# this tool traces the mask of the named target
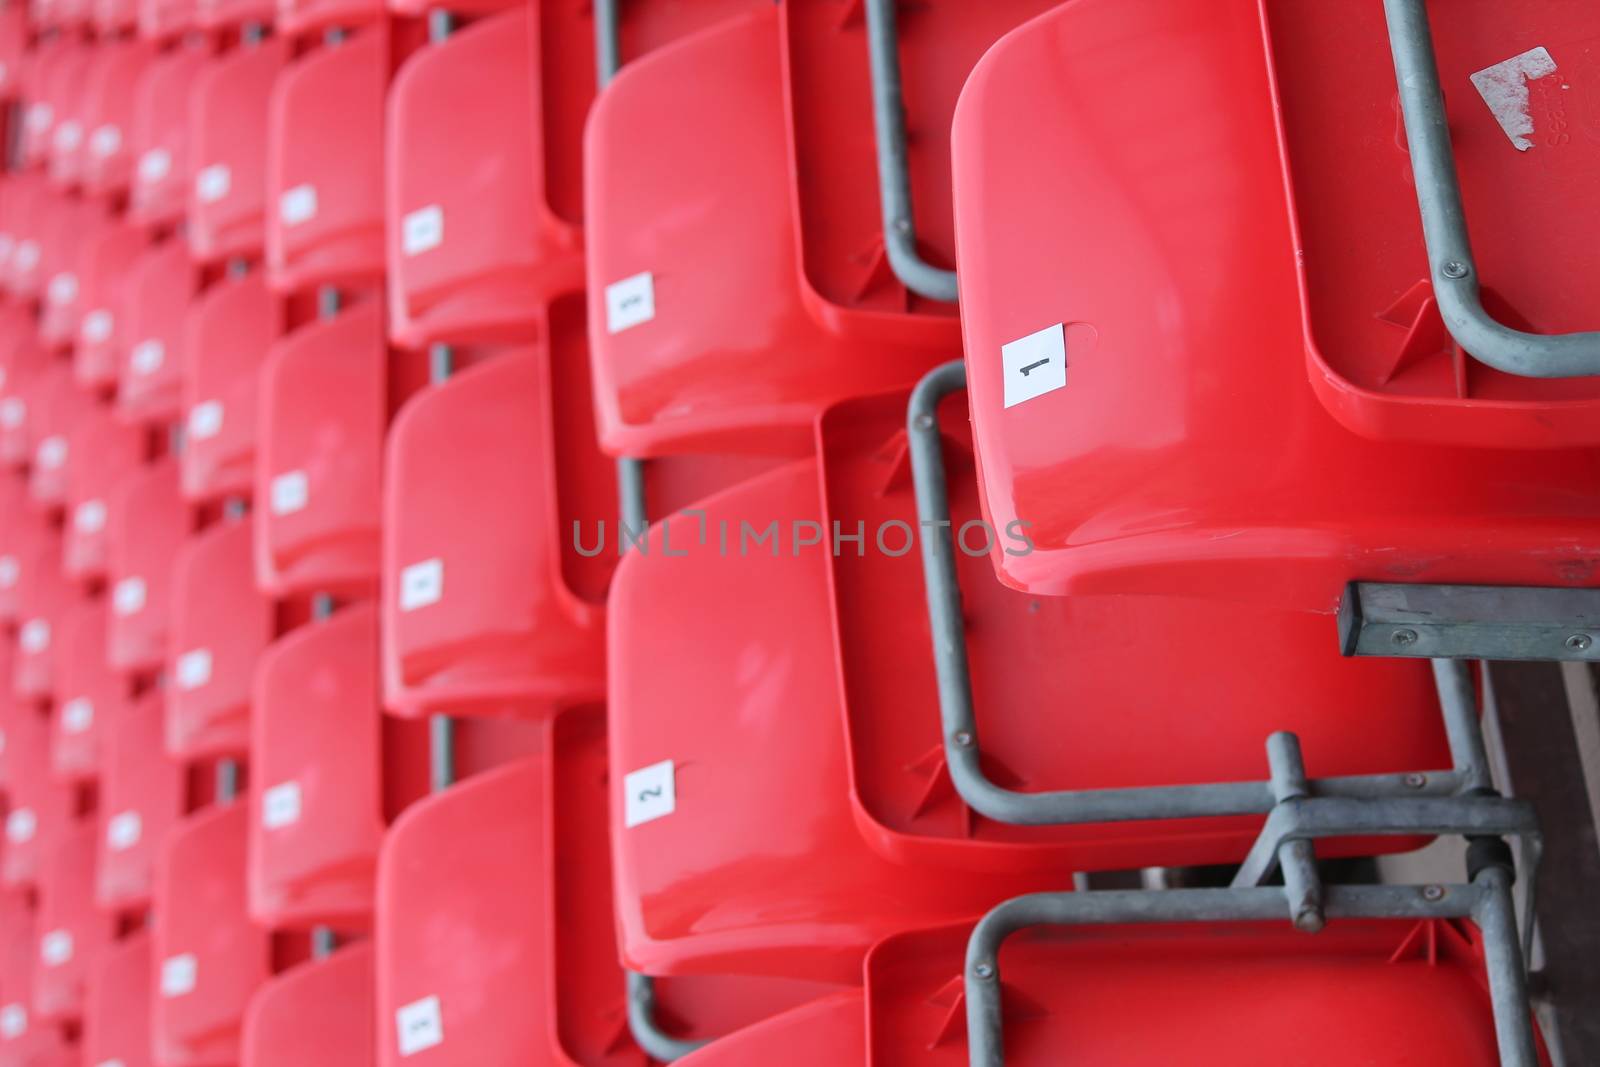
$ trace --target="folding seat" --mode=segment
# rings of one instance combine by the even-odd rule
[[[184,44],[191,44],[193,39],[202,35],[192,32],[196,27],[200,0],[137,0],[136,4],[138,33],[141,37],[162,42],[176,40]]]
[[[257,923],[276,929],[326,924],[342,930],[367,928],[371,921],[376,864],[384,826],[381,805],[381,721],[377,664],[378,614],[371,604],[356,604],[284,635],[263,655],[255,675],[251,737],[250,912]]]
[[[107,525],[107,577],[111,598],[111,619],[108,634],[108,658],[114,669],[131,674],[156,673],[166,662],[169,606],[172,602],[173,563],[191,527],[187,510],[179,492],[176,460],[166,458],[134,471],[114,488],[109,501]]]
[[[137,0],[91,0],[92,8],[92,21],[102,37],[130,36],[137,23]]]
[[[17,163],[20,169],[37,169],[45,163],[56,118],[55,103],[62,90],[73,81],[64,75],[74,74],[80,58],[80,48],[67,35],[53,35],[40,42],[31,51],[23,94],[27,102],[23,112],[17,149]]]
[[[85,986],[93,961],[114,940],[114,917],[98,910],[94,899],[97,822],[91,818],[75,820],[64,830],[47,860],[41,883],[36,928],[37,961],[33,976],[33,1008],[38,1019],[79,1019],[85,1010]]]
[[[8,227],[14,235],[14,246],[6,261],[6,278],[9,291],[19,300],[31,302],[38,298],[42,285],[39,267],[42,255],[40,237],[51,216],[63,203],[63,199],[47,186],[39,174],[14,177],[9,184],[7,202]]]
[[[41,342],[52,351],[71,349],[76,336],[82,311],[80,301],[82,290],[78,270],[85,246],[113,220],[104,203],[93,200],[74,198],[53,217],[53,224],[42,245],[40,273],[44,281],[38,328]]]
[[[200,278],[184,241],[174,237],[152,246],[138,257],[121,289],[115,334],[120,352],[116,400],[117,412],[125,421],[159,423],[173,421],[180,415],[183,322],[197,289]]]
[[[106,57],[106,51],[97,42],[82,44],[74,50],[75,59],[54,106],[55,113],[46,154],[45,169],[52,183],[59,188],[75,189],[80,182],[82,153],[85,146],[85,113],[89,102],[88,91]]]
[[[186,790],[184,766],[165,756],[165,711],[162,691],[152,688],[130,703],[105,728],[98,798],[102,822],[96,874],[96,898],[100,908],[117,912],[137,912],[149,907],[156,861],[168,833],[183,817]]]
[[[276,342],[260,372],[253,521],[256,527],[256,581],[264,592],[275,597],[318,592],[347,596],[369,595],[377,586],[380,550],[380,456],[387,417],[386,362],[381,305],[368,300],[327,319],[311,322]]]
[[[0,892],[0,1063],[22,1067],[64,1067],[62,1054],[72,1049],[61,1026],[35,1018],[31,1009],[32,974],[37,956],[34,934],[34,913],[26,895],[18,891]]]
[[[144,429],[122,424],[106,406],[100,405],[77,420],[69,437],[69,456],[92,457],[88,461],[69,463],[67,475],[66,512],[68,517],[62,529],[62,567],[67,578],[83,586],[103,581],[107,569],[109,500],[115,487],[142,464],[146,448]]]
[[[182,363],[182,409],[187,413],[185,447],[180,459],[184,495],[191,500],[204,501],[230,497],[248,497],[253,487],[259,371],[274,340],[282,330],[282,314],[277,297],[268,290],[263,273],[258,272],[217,282],[200,296],[186,316]]]
[[[21,598],[31,568],[48,566],[53,532],[47,522],[33,511],[28,502],[25,481],[19,477],[0,478],[0,504],[7,505],[1,514],[4,524],[0,529],[0,621],[16,624],[23,620]],[[10,688],[0,680],[0,688]]]
[[[16,99],[21,89],[21,74],[29,41],[26,5],[6,5],[0,12],[0,98],[9,102]]]
[[[341,948],[328,957],[309,961],[271,978],[252,998],[245,1018],[240,1067],[282,1067],[286,1065],[364,1065],[374,1063],[375,1032],[373,1023],[374,949],[370,943],[358,943]]]
[[[51,767],[57,778],[68,781],[94,780],[99,774],[101,750],[108,723],[126,714],[129,696],[126,679],[111,668],[106,655],[109,610],[103,597],[79,600],[63,617],[56,649],[56,702],[52,714]]]
[[[71,437],[73,429],[81,419],[94,413],[97,406],[92,398],[77,386],[69,362],[55,359],[39,376],[33,389],[27,426],[32,462],[29,469],[29,496],[35,506],[48,513],[57,513],[65,506],[72,462]],[[99,457],[83,456],[82,462],[95,462]]]
[[[84,194],[110,199],[118,197],[128,190],[133,174],[134,160],[131,135],[135,115],[136,87],[157,53],[155,43],[131,38],[117,38],[114,33],[102,38],[98,46],[105,51],[107,57],[90,72],[85,88],[85,144],[80,163],[80,179]],[[114,6],[103,2],[98,5],[104,9]]]
[[[537,85],[529,84],[529,32],[538,25],[539,9],[529,8],[474,23],[441,42],[413,53],[396,77],[389,99],[387,189],[389,215],[399,223],[389,227],[390,335],[395,344],[418,349],[437,342],[469,344],[532,340],[537,334],[544,304],[561,294],[581,292],[583,281],[581,235],[575,226],[553,213],[545,196]],[[482,107],[483,93],[513,87],[495,107]],[[592,72],[581,70],[584,99],[593,81]]]
[[[257,660],[271,640],[274,624],[273,604],[258,592],[254,583],[251,523],[242,519],[223,521],[186,541],[173,564],[171,625],[168,644],[167,751],[173,759],[188,760],[217,756],[238,756],[249,752],[251,686]]]
[[[545,716],[565,708],[604,699],[604,601],[616,552],[579,553],[571,519],[614,510],[614,467],[595,450],[584,396],[581,307],[573,300],[552,316],[549,344],[482,362],[413,397],[392,425],[385,464],[384,576],[384,683],[386,707],[404,716],[446,711],[459,714]]]
[[[301,36],[328,29],[350,29],[363,27],[379,21],[387,12],[383,0],[277,0],[276,27],[280,33],[293,36]]]
[[[280,292],[304,291],[322,285],[358,286],[378,281],[384,269],[383,162],[384,89],[388,79],[387,31],[376,28],[356,33],[336,46],[310,52],[283,70],[273,89],[269,113],[266,192],[267,204],[266,243],[269,281]]]
[[[133,340],[119,332],[119,314],[123,309],[122,290],[135,265],[151,247],[150,237],[143,228],[123,221],[113,221],[87,238],[82,249],[78,270],[80,316],[73,354],[74,373],[80,385],[95,392],[108,391],[116,386],[120,365],[120,347]]]
[[[255,26],[259,28],[272,25],[275,13],[275,3],[271,0],[197,0],[195,22],[199,28],[209,30],[236,28]]]
[[[644,456],[691,450],[803,454],[815,415],[834,399],[911,384],[923,371],[959,352],[954,307],[910,293],[892,273],[884,244],[872,149],[873,103],[861,15],[819,1],[764,8],[627,65],[597,100],[586,135],[585,168],[590,322],[601,444],[608,452]],[[916,147],[909,155],[912,185],[918,190],[918,237],[943,261],[951,254],[943,132],[954,96],[969,66],[998,35],[1048,4],[1041,0],[980,5],[927,5],[904,18],[902,42]]]
[[[956,216],[970,400],[986,517],[995,528],[1026,522],[1033,551],[992,557],[1003,581],[1033,593],[1160,592],[1246,600],[1331,612],[1349,579],[1568,586],[1590,584],[1596,539],[1593,454],[1568,450],[1457,449],[1426,443],[1409,444],[1402,463],[1390,443],[1353,436],[1306,385],[1299,356],[1305,341],[1294,270],[1300,245],[1290,227],[1262,29],[1252,4],[1212,5],[1190,0],[1089,1],[1062,7],[1009,36],[982,59],[963,91],[953,133]],[[1164,116],[1160,140],[1106,137],[1132,114]],[[1385,130],[1392,130],[1391,83],[1356,94],[1370,108],[1381,95]],[[1416,224],[1364,219],[1362,233],[1389,246],[1394,229]],[[1334,237],[1342,256],[1366,257],[1366,249],[1340,225]],[[1369,206],[1363,182],[1341,173],[1345,202]],[[1404,182],[1397,170],[1384,197],[1397,202]],[[1095,91],[1106,84],[1133,84],[1133,95]],[[1358,314],[1381,315],[1399,290]],[[1029,128],[1019,136],[1016,119],[1025,103]],[[1130,45],[1128,25],[1146,27]],[[1530,406],[1515,421],[1538,421]]]
[[[210,63],[198,79],[189,105],[194,175],[188,198],[188,240],[195,257],[203,262],[218,262],[237,257],[260,259],[264,241],[266,143],[269,100],[274,81],[288,60],[289,46],[284,38],[270,38],[237,48]],[[201,9],[203,17],[231,19],[229,12],[254,10],[258,18],[270,18],[271,4],[242,3],[237,0],[206,0]]]
[[[149,932],[139,930],[114,943],[94,961],[88,983],[82,1042],[85,1063],[97,1065],[120,1064],[124,1067],[152,1067],[150,1049],[151,965]]]
[[[25,705],[19,708],[7,727],[7,759],[10,782],[8,791],[9,807],[5,825],[5,847],[0,853],[0,884],[9,887],[34,884],[39,880],[42,864],[73,817],[74,797],[70,787],[56,783],[49,772],[50,733],[48,720],[43,712]]]
[[[16,590],[19,625],[16,637],[17,649],[11,682],[14,692],[19,699],[41,702],[50,700],[54,693],[57,651],[60,641],[57,631],[65,616],[80,594],[65,578],[62,571],[60,538],[52,531],[40,544],[31,561],[23,560]]]
[[[136,161],[128,206],[128,219],[145,226],[164,227],[178,223],[184,215],[191,180],[188,110],[192,91],[209,58],[209,46],[201,38],[164,52],[149,64],[137,82],[130,141]],[[163,8],[170,10],[178,5],[151,0],[141,3],[141,36],[156,37],[143,25],[146,13]]]
[[[188,817],[170,832],[157,865],[152,934],[152,972],[155,996],[151,1025],[153,1060],[168,1067],[220,1067],[238,1062],[243,1015],[251,995],[270,975],[269,933],[252,925],[247,915],[245,893],[247,806],[235,802]]]

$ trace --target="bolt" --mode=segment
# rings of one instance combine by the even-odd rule
[[[1444,276],[1451,279],[1460,279],[1466,277],[1469,272],[1469,268],[1466,264],[1459,261],[1446,261],[1441,268]]]
[[[1421,891],[1422,898],[1430,902],[1436,902],[1442,900],[1446,894],[1443,887],[1437,884],[1424,886]]]
[[[915,420],[915,427],[919,430],[926,430],[931,428],[933,424],[933,420],[931,415],[925,413],[917,416]]]
[[[1576,651],[1584,651],[1590,648],[1593,639],[1587,634],[1580,633],[1569,636],[1565,642],[1565,646],[1569,649]]]
[[[1404,628],[1394,630],[1391,639],[1393,644],[1400,647],[1406,647],[1416,643],[1418,636],[1414,630]]]
[[[992,965],[986,962],[980,962],[974,966],[974,973],[978,978],[987,980],[993,977],[994,973],[994,969]]]
[[[971,745],[973,740],[971,732],[966,731],[959,731],[954,736],[955,743],[962,747],[967,747]]]
[[[1426,776],[1422,773],[1409,773],[1404,776],[1404,784],[1407,788],[1416,789],[1422,788],[1426,783]]]

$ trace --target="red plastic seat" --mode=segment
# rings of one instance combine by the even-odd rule
[[[190,184],[189,103],[194,88],[209,59],[209,46],[201,39],[164,51],[145,68],[137,83],[130,139],[136,161],[128,205],[129,220],[152,228],[175,224],[184,216]],[[142,9],[171,6],[163,0],[143,0]],[[141,26],[142,36],[152,39],[156,36]]]
[[[15,698],[8,687],[0,686],[0,790],[9,791],[13,788],[13,757],[8,750],[9,731],[14,720],[21,716],[34,714],[35,710],[32,706]],[[0,641],[0,678],[10,676],[15,655],[14,642]]]
[[[109,501],[115,487],[141,465],[147,448],[142,428],[124,425],[104,406],[99,406],[76,422],[69,438],[69,456],[91,457],[88,461],[69,463],[66,499],[67,520],[62,529],[62,565],[65,576],[81,585],[96,583],[105,578],[107,568]]]
[[[11,887],[37,883],[43,864],[73,817],[73,790],[55,782],[49,772],[50,736],[48,718],[38,709],[24,706],[11,718],[6,733],[9,808],[5,825],[5,847],[0,852],[0,885]],[[0,997],[6,994],[0,981]]]
[[[387,360],[380,304],[371,300],[300,328],[275,344],[260,372],[255,481],[256,579],[261,590],[274,596],[319,592],[368,596],[377,586],[380,550],[380,461],[387,414]]]
[[[1598,551],[1593,455],[1408,447],[1400,463],[1392,446],[1358,438],[1334,420],[1304,381],[1295,240],[1289,229],[1261,25],[1243,5],[1218,18],[1202,0],[1088,1],[1064,6],[1008,37],[980,62],[962,94],[953,140],[966,354],[985,515],[998,530],[1022,520],[1036,548],[1026,555],[993,557],[1004,582],[1035,593],[1156,592],[1250,599],[1328,613],[1352,578],[1555,586],[1592,584],[1592,568],[1574,563]],[[1133,113],[1166,115],[1161,143],[1104,136]],[[1058,355],[1066,378],[1028,379],[1021,370]],[[1144,27],[1130,48],[1127,26]]]
[[[33,559],[23,561],[16,592],[19,624],[16,636],[17,652],[13,667],[12,684],[14,692],[20,699],[41,702],[50,700],[54,694],[57,652],[60,642],[58,630],[66,614],[79,595],[62,573],[60,539],[53,532],[42,541]]]
[[[22,120],[16,152],[19,169],[41,168],[47,160],[51,136],[56,120],[56,104],[64,89],[82,80],[74,77],[81,58],[82,47],[69,35],[52,35],[39,42],[32,51],[26,74],[24,92],[27,102],[21,116]]]
[[[87,238],[82,250],[78,269],[80,314],[73,356],[74,371],[78,384],[97,393],[115,387],[120,367],[120,348],[133,340],[119,335],[118,329],[123,287],[135,265],[151,247],[149,235],[141,228],[125,222],[114,221]]]
[[[197,0],[196,26],[210,30],[245,26],[252,24],[264,27],[272,24],[276,7],[274,0]]]
[[[105,51],[105,59],[91,71],[85,86],[84,143],[80,160],[80,179],[84,194],[110,199],[125,194],[131,183],[135,161],[131,138],[138,84],[158,53],[153,43],[130,38],[105,37],[98,46]]]
[[[473,367],[414,397],[393,423],[385,465],[384,578],[384,682],[386,707],[402,715],[447,711],[461,714],[542,716],[605,697],[604,599],[616,548],[585,557],[574,546],[572,520],[614,511],[614,467],[596,451],[584,401],[580,307],[573,301],[567,317],[551,316],[552,349],[521,350]]]
[[[143,930],[134,932],[102,952],[94,963],[89,978],[82,1040],[84,1063],[96,1065],[119,1064],[123,1067],[153,1067],[150,1052],[151,963],[149,934]]]
[[[310,961],[272,978],[252,998],[245,1018],[241,1067],[277,1067],[292,1064],[308,1067],[364,1067],[375,1062],[373,1011],[374,989],[374,948],[369,942],[343,947],[328,958]]]
[[[321,285],[359,285],[379,280],[384,269],[383,156],[384,92],[388,77],[387,31],[380,27],[360,31],[335,47],[310,52],[286,68],[277,80],[271,98],[268,133],[266,246],[269,281],[279,292],[305,291]]]
[[[142,38],[164,42],[176,39],[185,44],[193,44],[193,38],[201,36],[190,31],[197,29],[199,0],[136,0],[138,33]]]
[[[21,93],[22,71],[26,61],[26,54],[29,42],[29,30],[26,5],[14,3],[0,10],[0,99],[14,101]]]
[[[134,471],[111,492],[107,523],[107,578],[110,591],[111,619],[108,634],[108,658],[114,669],[132,674],[158,671],[165,664],[174,559],[188,534],[190,523],[185,503],[179,493],[176,461],[167,458]]]
[[[182,388],[187,434],[180,462],[184,495],[195,502],[250,494],[254,481],[259,369],[283,326],[278,297],[270,292],[260,271],[213,285],[195,303],[185,319]]]
[[[184,766],[165,756],[165,714],[163,693],[153,688],[126,706],[113,722],[106,723],[101,764],[99,803],[101,815],[101,832],[96,874],[96,898],[100,907],[109,911],[134,912],[147,908],[152,895],[155,864],[168,832],[181,821],[186,795]]]
[[[61,1026],[33,1018],[31,1007],[32,975],[37,954],[34,932],[34,912],[25,893],[13,891],[0,895],[0,1064],[11,1067],[61,1067],[63,1052],[72,1051]]]
[[[256,674],[250,748],[252,775],[251,799],[250,910],[257,923],[276,928],[329,924],[343,930],[370,925],[378,851],[384,827],[381,799],[381,721],[377,664],[378,612],[372,604],[357,604],[285,635],[264,654]]]
[[[305,35],[329,28],[357,28],[376,22],[387,13],[383,0],[276,0],[277,8],[276,28],[284,35]]]
[[[50,222],[54,212],[63,206],[64,200],[46,185],[41,175],[28,175],[13,178],[10,184],[11,192],[7,199],[8,229],[14,234],[15,242],[6,261],[6,280],[12,295],[25,301],[38,299],[43,284],[40,269],[42,256],[41,235]]]
[[[81,175],[81,162],[85,139],[85,114],[88,103],[88,91],[106,57],[105,50],[97,43],[78,46],[74,51],[73,60],[63,66],[64,77],[60,94],[54,102],[55,114],[46,151],[46,171],[52,183],[60,188],[73,189],[78,185]]]
[[[76,384],[70,363],[57,359],[45,371],[33,389],[28,431],[32,461],[29,471],[29,496],[35,505],[48,512],[57,513],[66,505],[71,471],[74,461],[71,451],[72,434],[79,422],[96,414],[98,404]],[[87,455],[76,458],[79,463],[98,463],[98,456]]]
[[[182,370],[183,323],[199,284],[199,273],[190,258],[185,241],[171,237],[140,255],[121,290],[121,304],[117,316],[116,335],[120,352],[116,402],[118,415],[128,422],[171,422],[180,415]]]
[[[135,29],[137,21],[137,0],[90,0],[92,10],[91,17],[96,28],[104,37],[112,37],[124,35]]]
[[[465,344],[532,340],[537,333],[544,303],[560,294],[580,292],[583,286],[582,241],[578,229],[552,212],[545,197],[538,79],[529,82],[530,21],[537,26],[539,10],[531,8],[490,18],[413,54],[397,76],[389,97],[387,188],[389,214],[398,224],[389,226],[390,334],[395,344],[418,349],[434,342]],[[495,106],[482,106],[489,87],[494,87]]]
[[[31,508],[27,498],[25,481],[21,477],[0,478],[0,503],[6,506],[0,517],[4,524],[0,529],[0,621],[15,624],[20,622],[22,617],[21,597],[32,568],[49,566],[49,554],[54,536],[49,524]],[[4,682],[10,678],[10,672],[0,681],[0,688],[10,689]]]
[[[82,287],[78,271],[85,246],[95,239],[112,221],[103,204],[97,201],[81,200],[59,213],[45,243],[40,270],[44,283],[38,326],[40,342],[53,351],[70,349],[77,336],[82,309],[81,303]]]
[[[270,974],[270,935],[249,923],[245,898],[247,805],[236,803],[188,817],[169,834],[156,869],[152,947],[154,998],[152,1025],[153,1060],[167,1067],[214,1067],[238,1062],[243,1015],[250,998]]]
[[[272,638],[274,619],[273,604],[258,592],[254,582],[251,523],[242,519],[220,523],[188,540],[173,562],[171,629],[168,643],[167,752],[173,759],[194,760],[202,757],[243,755],[249,752],[251,691],[257,660]]]
[[[247,47],[241,47],[210,63],[197,80],[191,103],[193,177],[188,200],[188,240],[195,257],[203,262],[217,262],[233,257],[260,258],[264,242],[266,144],[269,101],[274,82],[287,61],[289,46],[285,38],[269,38]],[[201,7],[218,12],[248,5],[212,0]]]
[[[70,781],[92,780],[99,775],[102,742],[108,723],[126,714],[130,694],[125,677],[112,669],[105,654],[110,612],[103,597],[80,601],[69,610],[60,624],[60,639],[56,644],[56,703],[52,716],[51,768],[58,778]]]
[[[94,896],[97,826],[93,818],[76,820],[63,830],[47,862],[41,880],[36,935],[38,959],[33,974],[33,1009],[39,1019],[76,1019],[84,1013],[85,986],[93,961],[113,941],[115,919],[97,909]]]

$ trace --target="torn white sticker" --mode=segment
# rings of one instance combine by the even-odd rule
[[[69,734],[82,734],[92,727],[94,719],[94,705],[88,697],[78,696],[62,704],[62,730]]]
[[[654,319],[655,309],[652,272],[643,272],[608,285],[605,290],[607,321],[608,332],[614,334]]]
[[[300,511],[306,507],[309,493],[308,474],[302,470],[293,470],[277,476],[272,480],[270,488],[270,505],[272,513],[276,515],[285,515]]]
[[[418,609],[441,600],[444,568],[442,558],[435,557],[405,567],[400,574],[399,610],[403,612]]]
[[[261,816],[263,828],[269,830],[277,829],[296,823],[301,817],[302,805],[301,788],[297,781],[287,781],[263,791]]]
[[[50,645],[51,630],[49,622],[42,618],[34,618],[24,623],[19,632],[18,638],[19,646],[24,653],[37,654],[46,650]]]
[[[187,433],[192,440],[202,440],[216,436],[223,426],[225,410],[221,400],[209,400],[195,405],[190,410],[187,422]]]
[[[226,197],[231,187],[231,170],[226,163],[213,163],[198,171],[195,178],[195,198],[202,204],[213,204]]]
[[[402,221],[402,250],[406,256],[415,255],[439,246],[443,242],[444,230],[444,218],[442,205],[432,204],[406,214]]]
[[[45,967],[58,967],[72,959],[74,945],[71,932],[65,929],[55,929],[44,934],[40,941],[40,959]]]
[[[196,986],[198,965],[196,956],[191,953],[185,953],[170,957],[163,961],[160,974],[160,991],[163,997],[172,998],[192,992]]]
[[[1057,323],[1001,346],[1004,390],[1004,407],[1008,408],[1066,386],[1067,362],[1063,324]]]
[[[630,828],[672,814],[675,809],[675,775],[674,762],[670,759],[629,772],[623,779],[625,827]]]
[[[102,530],[106,524],[107,510],[104,500],[92,499],[79,504],[73,514],[73,521],[76,531],[85,534],[95,534]]]
[[[318,199],[316,187],[307,183],[286,190],[280,195],[279,210],[281,220],[285,226],[295,226],[310,220],[316,216],[318,208]]]
[[[108,819],[106,829],[106,842],[109,850],[115,852],[127,850],[137,844],[142,834],[142,817],[138,811],[129,810],[115,814]]]
[[[438,996],[432,995],[404,1005],[396,1010],[397,1043],[400,1056],[407,1056],[441,1044],[443,1039],[441,1003]]]
[[[189,691],[199,688],[208,683],[212,676],[213,666],[213,656],[208,648],[199,648],[185,652],[178,657],[175,666],[176,683],[180,690]]]
[[[147,598],[146,584],[140,576],[131,576],[118,581],[113,588],[112,599],[113,612],[119,616],[129,616],[137,613],[143,609]]]
[[[1556,63],[1546,48],[1540,46],[1471,74],[1470,79],[1516,150],[1525,152],[1534,147],[1534,127],[1528,83],[1555,73]]]
[[[22,807],[14,810],[7,816],[5,830],[7,840],[14,844],[23,844],[33,839],[37,829],[37,816],[31,808]]]
[[[91,344],[100,344],[110,339],[114,324],[113,314],[107,309],[97,309],[85,315],[80,328],[80,334],[85,341]]]

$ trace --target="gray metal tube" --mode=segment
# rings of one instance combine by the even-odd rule
[[[1468,662],[1457,660],[1435,659],[1431,661],[1454,767],[1462,779],[1463,788],[1470,791],[1492,791],[1493,787],[1489,761],[1482,732],[1476,696]]]
[[[1313,843],[1307,839],[1284,840],[1277,853],[1279,865],[1283,873],[1291,920],[1298,929],[1313,933],[1321,929],[1325,922],[1322,903],[1322,885],[1317,869]],[[1273,795],[1280,805],[1306,799],[1309,793],[1302,756],[1297,737],[1291,733],[1279,731],[1269,736],[1267,746]]]
[[[330,926],[320,925],[313,928],[311,934],[311,953],[313,959],[323,959],[333,954],[337,947],[337,935]]]
[[[619,0],[593,0],[593,16],[595,21],[597,82],[600,89],[604,89],[616,75],[621,66],[619,20],[617,5]]]
[[[880,199],[885,250],[894,273],[907,288],[925,298],[955,303],[958,297],[957,273],[937,268],[923,260],[917,250],[909,170],[895,0],[866,0],[865,9],[871,76]]]
[[[1442,318],[1454,339],[1475,359],[1507,373],[1530,377],[1553,378],[1600,374],[1600,331],[1540,336],[1507,327],[1493,319],[1481,305],[1477,268],[1473,259],[1432,39],[1424,0],[1383,0],[1433,287]]]
[[[456,20],[453,14],[445,9],[436,9],[429,11],[427,21],[429,43],[438,43],[447,39],[455,30]]]
[[[635,1041],[648,1056],[662,1062],[671,1062],[689,1054],[707,1043],[703,1040],[686,1040],[672,1037],[660,1029],[656,1021],[657,1005],[654,981],[648,976],[629,971],[627,975],[627,1012],[630,1031]]]
[[[336,287],[329,285],[324,285],[317,290],[317,314],[320,319],[328,319],[334,317],[340,309],[341,303],[339,291]]]
[[[433,792],[443,791],[456,781],[455,738],[454,721],[449,715],[435,714],[429,718],[430,787]],[[454,349],[447,344],[435,344],[429,347],[429,366],[430,382],[436,386],[448,380],[454,371]]]
[[[230,758],[218,760],[215,775],[215,787],[217,804],[231,804],[236,800],[238,792],[239,769],[236,761]]]
[[[1539,1063],[1534,1040],[1526,975],[1518,939],[1510,873],[1502,867],[1492,866],[1484,869],[1474,878],[1474,885],[1482,890],[1472,916],[1483,934],[1486,971],[1489,983],[1501,1064],[1505,1067],[1536,1067]]]

